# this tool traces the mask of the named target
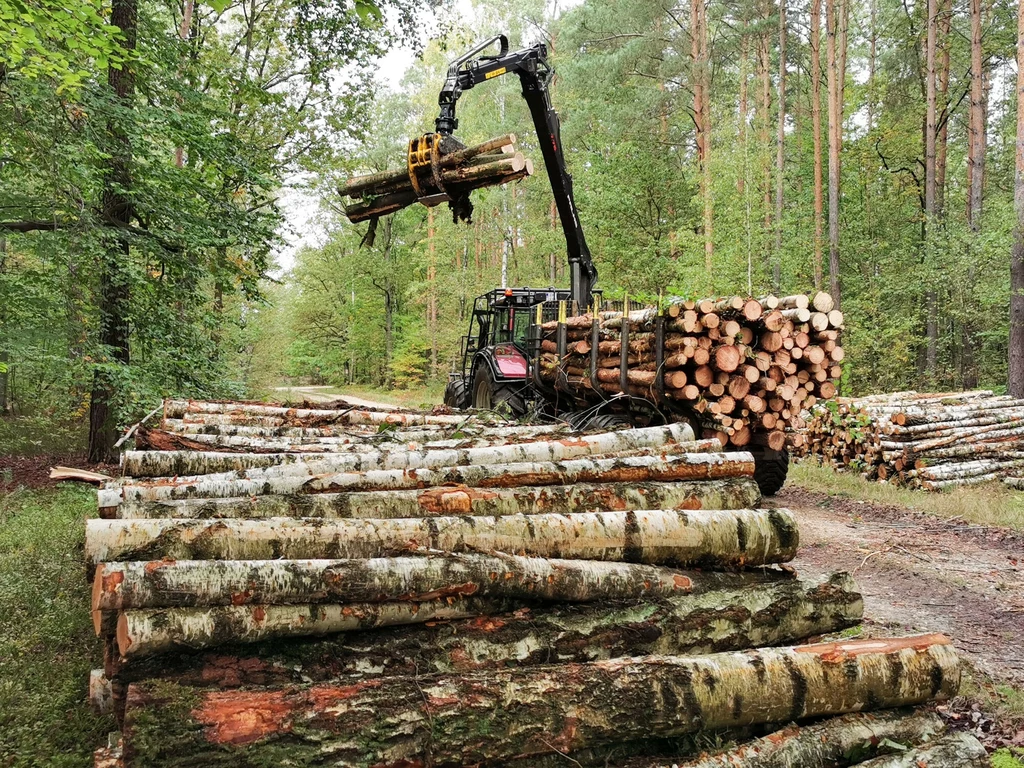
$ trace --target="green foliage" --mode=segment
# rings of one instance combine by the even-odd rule
[[[94,661],[102,656],[101,644],[94,634],[89,613],[89,587],[82,575],[81,555],[84,533],[83,519],[95,514],[95,493],[80,487],[64,487],[58,490],[32,491],[21,489],[0,497],[0,763],[11,768],[26,768],[43,765],[64,768],[92,766],[92,749],[105,742],[106,733],[117,728],[112,717],[96,717],[85,704],[89,671]]]
[[[91,73],[91,64],[101,68],[124,61],[127,54],[120,44],[121,36],[117,28],[107,23],[104,18],[105,4],[94,0],[77,0],[73,4],[55,0],[0,0],[0,83],[5,73],[16,73],[29,78],[46,78],[56,82],[59,92],[73,93],[85,84]]]
[[[992,753],[990,757],[992,768],[1024,768],[1024,752],[1018,750],[1014,751],[1009,748],[1001,748]]]

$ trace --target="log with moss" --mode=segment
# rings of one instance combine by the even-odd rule
[[[278,477],[256,480],[227,480],[125,485],[98,491],[99,508],[115,507],[123,501],[150,501],[202,497],[235,497],[273,494],[399,490],[458,484],[481,488],[497,488],[530,485],[559,485],[578,482],[630,482],[717,479],[753,475],[754,463],[750,452],[728,453],[689,453],[667,456],[612,458],[580,458],[563,461],[464,466],[405,470],[372,470],[367,472],[330,474],[312,477]]]
[[[955,694],[959,684],[959,660],[948,639],[940,635],[836,643],[687,657],[662,655],[435,676],[401,676],[278,688],[207,691],[160,681],[129,686],[124,733],[132,751],[131,764],[192,766],[277,764],[320,765],[326,753],[334,764],[353,766],[463,765],[566,752],[620,741],[673,736],[703,730],[828,716],[867,709],[913,705]]]
[[[764,737],[740,744],[733,748],[681,762],[664,760],[638,760],[630,764],[630,768],[723,768],[841,768],[859,763],[864,760],[902,750],[931,741],[941,734],[945,726],[937,714],[926,709],[855,713],[804,726],[791,725]]]
[[[115,508],[101,508],[101,514],[128,519],[157,518],[221,519],[237,518],[260,519],[272,517],[332,518],[386,518],[449,515],[492,515],[533,514],[558,511],[568,513],[609,510],[680,509],[738,509],[755,507],[760,502],[760,493],[752,477],[737,477],[716,480],[665,482],[644,482],[534,486],[483,489],[463,486],[445,486],[420,490],[344,493],[272,495],[246,497],[123,502]]]
[[[373,558],[422,548],[447,552],[506,552],[543,557],[705,567],[753,566],[785,562],[794,557],[799,543],[795,516],[788,509],[682,511],[666,510],[560,514],[347,520],[295,519],[193,521],[189,520],[90,520],[86,522],[85,558],[90,569],[105,561],[160,560],[244,560],[352,558]]]
[[[890,755],[875,758],[858,764],[859,768],[988,768],[992,764],[985,748],[974,735],[966,732],[955,732],[924,745]]]
[[[232,688],[255,685],[277,685],[365,676],[467,671],[524,665],[590,661],[643,654],[696,654],[784,644],[851,626],[862,618],[863,602],[850,575],[841,572],[819,580],[800,581],[779,572],[771,572],[751,585],[649,601],[523,607],[502,611],[500,603],[465,598],[452,604],[423,604],[426,624],[354,633],[363,614],[351,611],[346,619],[330,623],[324,605],[305,611],[313,621],[280,623],[284,610],[274,608],[257,624],[248,608],[225,609],[249,620],[230,623],[226,614],[214,617],[214,608],[186,632],[185,614],[201,615],[201,609],[166,611],[163,624],[146,621],[142,611],[125,612],[119,637],[125,647],[109,659],[108,673],[122,684],[156,676],[189,685]],[[380,610],[387,607],[389,618],[413,619],[415,615],[395,603],[365,606],[373,620],[381,624]],[[438,609],[465,616],[471,611],[487,611],[476,618],[445,623]],[[199,655],[182,651],[216,647]],[[333,632],[345,632],[335,637],[322,637]]]

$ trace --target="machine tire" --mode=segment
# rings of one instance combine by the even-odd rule
[[[613,429],[622,426],[635,426],[634,421],[628,415],[619,413],[600,413],[592,416],[581,418],[577,415],[569,417],[569,422],[574,429],[582,430]]]
[[[455,409],[466,409],[469,405],[469,394],[466,380],[460,377],[450,379],[446,387],[443,401],[445,405]]]
[[[525,401],[520,391],[523,385],[516,385],[496,382],[486,364],[479,366],[474,377],[471,401],[472,407],[483,410],[508,411],[514,417],[522,417],[527,410]]]
[[[770,457],[763,454],[755,454],[755,463],[754,478],[763,496],[773,496],[781,490],[786,482],[789,464],[789,452],[784,450],[776,452],[772,451]]]

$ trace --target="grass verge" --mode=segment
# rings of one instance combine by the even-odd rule
[[[84,519],[95,514],[95,492],[87,488],[64,486],[56,489],[36,490],[19,489],[0,497],[0,766],[7,768],[37,767],[66,768],[92,766],[92,750],[106,741],[105,734],[116,727],[113,720],[93,715],[86,702],[89,670],[102,659],[102,646],[93,633],[88,607],[90,596],[83,569]]]
[[[828,467],[821,467],[808,460],[791,466],[788,479],[790,483],[834,497],[851,498],[883,504],[900,506],[946,518],[955,518],[966,523],[1024,530],[1024,493],[1010,489],[999,481],[938,492],[907,489],[893,484],[869,481],[852,472],[838,472]]]

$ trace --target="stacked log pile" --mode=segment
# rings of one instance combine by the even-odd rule
[[[864,605],[848,573],[801,580],[786,566],[798,547],[797,521],[789,510],[759,509],[749,453],[722,454],[717,440],[696,441],[686,425],[573,435],[468,420],[432,422],[441,415],[404,412],[405,425],[383,434],[344,419],[344,409],[312,416],[256,405],[169,403],[159,432],[180,437],[188,424],[306,430],[309,417],[336,434],[302,440],[353,439],[309,456],[307,451],[239,452],[238,445],[157,451],[150,442],[123,457],[127,475],[100,490],[101,519],[88,521],[85,551],[96,631],[105,641],[104,667],[93,673],[91,699],[117,716],[123,737],[96,752],[96,766],[321,765],[353,766],[498,765],[661,765],[696,758],[694,765],[811,765],[845,765],[890,754],[901,744],[936,753],[970,755],[977,745],[944,738],[934,715],[915,707],[956,693],[960,666],[947,638],[939,635],[833,643],[799,643],[859,622]],[[740,743],[734,752],[696,757],[709,739]],[[789,724],[834,716],[811,726]],[[968,765],[949,759],[928,765]]]
[[[458,200],[466,197],[472,190],[505,184],[533,174],[533,162],[515,149],[516,135],[510,134],[466,148],[449,138],[436,137],[439,143],[435,153],[425,147],[424,163],[421,168],[407,168],[351,177],[338,190],[343,197],[352,198],[353,202],[345,206],[345,214],[352,224],[393,213],[420,200],[432,205],[445,200]]]
[[[928,393],[904,392],[853,399],[841,399],[827,407],[813,409],[808,422],[803,453],[835,467],[857,469],[867,478],[929,490],[936,490],[985,482],[1018,474],[1024,470],[1024,401],[982,390],[956,393]]]
[[[543,324],[541,378],[552,386],[589,402],[627,394],[682,408],[699,416],[703,435],[732,446],[767,445],[776,450],[802,442],[802,410],[835,396],[844,353],[839,341],[844,318],[829,295],[821,292],[814,296],[798,295],[757,299],[736,296],[718,299],[675,300],[662,312],[653,308],[624,312],[603,312],[566,318],[567,344],[561,357],[557,337],[560,322],[553,321]],[[596,365],[591,359],[596,346]]]

